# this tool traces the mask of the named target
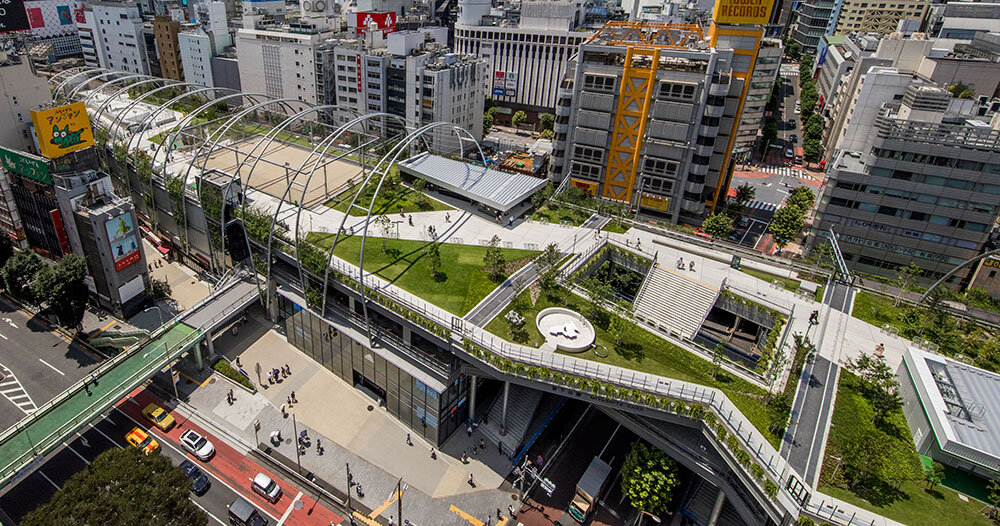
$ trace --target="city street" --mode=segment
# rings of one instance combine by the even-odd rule
[[[80,471],[102,452],[114,447],[127,447],[123,436],[134,427],[139,426],[151,433],[160,445],[160,452],[177,464],[186,459],[193,460],[206,474],[212,484],[203,496],[190,495],[194,503],[211,516],[209,524],[227,524],[227,508],[240,495],[260,510],[274,524],[302,525],[339,523],[342,519],[341,514],[333,512],[274,473],[259,465],[209,430],[204,429],[178,412],[173,412],[177,425],[167,433],[151,427],[141,415],[141,408],[151,402],[166,406],[148,391],[138,390],[123,400],[102,419],[91,424],[73,440],[66,443],[64,448],[52,455],[45,464],[0,496],[0,510],[13,522],[19,521],[24,515],[50,499],[72,475]],[[179,444],[179,437],[188,428],[208,437],[215,446],[216,454],[207,462],[201,462],[183,451]],[[273,506],[249,490],[249,481],[257,472],[263,472],[277,481],[284,494]]]
[[[34,317],[0,296],[0,371],[3,375],[0,384],[0,429],[7,428],[88,374],[100,363],[101,358],[75,343],[71,343],[68,337],[56,331],[46,322]]]

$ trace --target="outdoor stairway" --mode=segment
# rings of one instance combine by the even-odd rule
[[[692,482],[692,490],[686,495],[682,508],[682,514],[699,526],[704,526],[708,524],[714,506],[718,491],[718,488],[700,479],[696,481]]]
[[[488,425],[480,425],[479,430],[483,435],[490,447],[502,441],[505,454],[514,455],[514,448],[520,445],[535,414],[543,395],[542,391],[517,385],[512,383],[509,392],[506,434],[500,437],[499,430],[502,419],[503,401],[503,395],[502,390],[490,409],[487,420]]]
[[[117,331],[111,330],[102,332],[99,336],[93,338],[88,342],[95,347],[102,347],[125,348],[135,344],[149,337],[149,331],[141,329],[136,329],[132,330]]]
[[[701,325],[714,304],[718,294],[718,290],[684,275],[687,271],[673,270],[654,264],[635,303],[635,317],[641,322],[666,334],[672,333],[683,338],[694,338]]]

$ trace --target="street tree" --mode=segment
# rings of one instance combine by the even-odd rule
[[[815,203],[816,196],[808,186],[802,185],[793,189],[792,191],[786,199],[786,204],[797,206],[801,211],[810,211]]]
[[[735,201],[744,205],[755,198],[756,194],[756,189],[748,183],[743,183],[736,188],[736,194]]]
[[[776,211],[769,227],[769,231],[772,235],[776,243],[782,248],[795,239],[801,231],[804,224],[804,213],[796,206],[787,204]]]
[[[14,252],[13,249],[13,245],[8,235],[0,235],[0,267],[1,269],[8,259],[13,256]]]
[[[546,130],[550,131],[554,129],[553,128],[555,117],[552,113],[543,113],[539,115],[539,125],[540,129],[544,131]]]
[[[54,313],[62,325],[75,328],[82,320],[88,298],[89,292],[84,280],[87,273],[86,263],[84,259],[74,254],[68,254],[54,265],[45,266],[37,273],[35,281],[31,284],[32,294],[36,301],[44,302],[49,310]]]
[[[934,489],[935,486],[943,482],[945,475],[945,469],[943,464],[934,460],[931,465],[924,467],[924,477],[928,489]]]
[[[44,265],[39,256],[32,251],[25,250],[16,253],[6,261],[1,272],[7,292],[12,296],[22,300],[33,301],[32,291],[29,285]]]
[[[772,144],[776,141],[778,133],[777,122],[773,117],[768,117],[766,120],[762,130],[762,145],[768,145]]]
[[[819,98],[819,94],[815,85],[811,80],[802,85],[800,92],[800,109],[802,119],[808,119],[812,116]]]
[[[431,243],[427,250],[428,265],[431,271],[431,278],[438,279],[440,270],[442,266],[442,262],[438,243]]]
[[[188,498],[191,482],[164,454],[143,455],[137,448],[123,448],[113,448],[100,454],[85,468],[71,477],[49,501],[25,516],[21,522],[22,526],[46,526],[56,524],[90,524],[115,525],[156,524],[166,526],[205,526],[209,517]]]
[[[819,113],[814,113],[806,119],[803,125],[804,138],[822,140],[823,132],[825,124],[823,116]]]
[[[500,236],[494,235],[491,239],[484,256],[484,263],[487,268],[491,278],[495,281],[499,281],[504,275],[506,264],[505,257],[503,251],[500,247]]]
[[[823,151],[821,141],[817,139],[805,139],[803,146],[804,160],[807,162],[814,163],[819,161],[823,155]]]
[[[491,107],[484,112],[483,121],[483,135],[487,134],[491,130],[494,125],[496,111],[496,107]]]
[[[813,56],[809,54],[802,54],[800,58],[800,64],[799,68],[800,72],[800,82],[812,79],[812,70],[814,62]]]
[[[621,470],[621,490],[632,506],[638,510],[657,516],[664,514],[676,488],[680,483],[675,462],[661,450],[648,446],[641,442],[634,442],[625,460]]]
[[[716,213],[707,217],[702,224],[702,231],[716,238],[724,239],[730,235],[734,230],[732,218],[726,214],[720,213]]]
[[[794,61],[799,60],[801,52],[801,48],[798,42],[789,38],[786,42],[785,51],[785,55],[789,60]]]
[[[527,116],[525,112],[521,110],[519,110],[513,114],[512,119],[512,123],[515,128],[519,128],[527,122]]]

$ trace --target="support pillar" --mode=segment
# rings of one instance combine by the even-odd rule
[[[195,345],[193,348],[196,365],[199,371],[203,370],[204,366],[203,367],[202,350],[201,345]]]
[[[717,522],[723,506],[725,502],[725,494],[720,487],[708,522],[708,526],[715,526]]]
[[[412,345],[411,335],[412,333],[411,329],[408,325],[403,325],[402,330],[402,337],[403,341],[407,343]]]
[[[502,408],[501,425],[500,423],[502,429],[506,429],[506,420],[508,404],[509,392],[510,385],[509,381],[505,381],[504,384],[503,393]]]
[[[215,355],[213,341],[213,335],[210,333],[208,333],[205,340],[209,358],[210,360],[215,358]]]
[[[276,280],[272,279],[267,279],[267,287],[266,292],[268,301],[267,304],[267,319],[273,323],[277,322],[279,313],[278,310],[278,296],[276,292]]]
[[[470,420],[475,421],[476,391],[478,376],[472,374],[471,378],[470,393],[470,404],[469,409],[470,413],[469,416]]]

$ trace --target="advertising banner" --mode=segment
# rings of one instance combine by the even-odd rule
[[[94,145],[94,137],[91,129],[89,117],[83,102],[42,110],[31,110],[31,115],[39,145],[42,155],[51,159],[59,157]]]
[[[105,227],[117,272],[140,260],[140,254],[138,244],[138,239],[135,233],[134,224],[131,211],[106,221]]]
[[[45,184],[52,184],[53,181],[49,172],[47,160],[27,153],[0,146],[0,164],[5,170],[13,172]]]
[[[640,200],[640,206],[644,208],[653,209],[663,211],[668,211],[670,200],[667,198],[659,197],[647,194],[642,194]]]
[[[68,242],[68,237],[65,230],[61,216],[61,214],[58,209],[52,209],[50,212],[50,217],[55,228],[61,251],[65,255],[71,253],[71,248]]]
[[[492,92],[494,96],[504,96],[505,92],[504,88],[500,87],[499,88],[495,87]]]
[[[773,0],[717,0],[714,7],[712,19],[717,24],[750,25],[764,25],[768,23],[773,5]]]
[[[0,33],[6,32],[19,31],[30,29],[30,25],[23,1],[24,0],[4,0],[0,5]]]
[[[356,24],[358,33],[364,33],[368,31],[369,25],[373,23],[377,24],[377,29],[383,31],[383,33],[391,33],[396,31],[396,17],[394,12],[359,12],[355,14],[356,18]]]
[[[26,9],[31,28],[44,28],[45,26],[44,17],[41,8],[35,7]]]
[[[69,6],[57,6],[57,11],[59,20],[61,25],[69,25],[73,24],[73,18]]]

